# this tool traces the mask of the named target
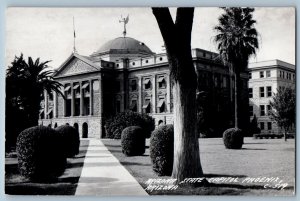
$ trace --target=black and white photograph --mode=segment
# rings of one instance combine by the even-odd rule
[[[124,196],[180,195],[218,196],[230,195],[241,196],[295,196],[296,180],[296,26],[296,7],[153,7],[147,7],[6,7],[5,21],[5,194],[12,195]]]

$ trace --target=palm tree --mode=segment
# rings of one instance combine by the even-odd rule
[[[60,90],[61,84],[53,79],[52,75],[54,71],[53,70],[49,70],[49,66],[47,64],[51,61],[40,62],[39,58],[34,61],[30,56],[27,62],[23,59],[23,53],[20,57],[16,57],[7,70],[6,79],[6,103],[7,109],[13,109],[20,111],[24,114],[26,119],[24,119],[27,127],[32,126],[38,125],[39,112],[40,108],[40,103],[43,97],[44,90],[46,90],[49,94],[54,91],[64,96]],[[7,110],[7,115],[11,111]],[[10,122],[7,122],[9,126]]]
[[[235,86],[235,127],[238,128],[240,119],[240,108],[241,84],[240,73],[247,70],[249,58],[253,55],[255,55],[258,48],[258,35],[257,31],[254,26],[256,22],[253,17],[254,8],[249,8],[232,7],[228,8],[222,8],[225,12],[218,18],[219,24],[213,28],[218,34],[213,38],[217,45],[221,58],[225,64],[229,66],[230,70],[234,72],[235,78],[234,84]]]

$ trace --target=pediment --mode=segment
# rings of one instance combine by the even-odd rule
[[[91,66],[90,62],[83,61],[83,60],[75,56],[73,56],[70,58],[60,67],[58,71],[55,75],[55,77],[67,76],[72,75],[76,75],[80,74],[85,73],[96,71],[99,70],[92,65]]]

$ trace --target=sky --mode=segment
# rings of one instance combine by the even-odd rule
[[[22,8],[12,7],[7,9],[6,14],[6,66],[9,66],[15,57],[23,53],[25,57],[31,56],[34,60],[39,57],[41,61],[52,60],[49,64],[53,68],[57,68],[69,57],[73,50],[73,16],[75,20],[76,44],[77,52],[82,55],[89,55],[96,51],[107,41],[122,36],[123,28],[123,24],[119,22],[121,15],[125,17],[129,14],[129,21],[127,25],[127,36],[131,37],[143,42],[154,52],[159,53],[163,52],[163,41],[155,18],[150,8],[71,8]],[[250,58],[250,62],[278,59],[295,65],[295,9],[284,7],[260,7],[255,9],[254,18],[257,22],[255,26],[259,34],[259,49],[255,57]],[[216,45],[213,40],[213,36],[217,33],[212,28],[218,24],[218,18],[222,13],[221,9],[214,7],[200,7],[195,9],[192,36],[192,48],[199,48],[211,51],[217,52]],[[176,14],[176,8],[170,8],[173,19]]]

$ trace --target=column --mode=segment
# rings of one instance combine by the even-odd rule
[[[103,123],[103,91],[102,74],[100,74],[99,83],[99,103],[100,109],[99,113],[100,119],[100,134],[99,138],[102,138],[103,136],[103,129],[102,131]]]
[[[74,96],[73,83],[71,83],[71,116],[74,116],[75,108],[75,101]]]
[[[89,104],[90,105],[89,110],[89,115],[93,115],[93,91],[92,80],[89,80],[89,89],[90,93]]]
[[[167,112],[171,112],[171,89],[172,91],[171,86],[170,82],[171,84],[170,76],[168,73],[166,78],[167,88],[167,98],[166,102],[167,106]]]
[[[156,75],[154,75],[152,81],[152,104],[153,108],[152,109],[152,113],[156,113],[157,109],[156,104],[157,106],[156,101],[156,96],[157,98],[156,91],[156,87],[157,89],[156,84]]]
[[[142,81],[142,77],[138,77],[138,88],[139,92],[138,99],[138,112],[142,113],[143,99],[143,88]]]
[[[54,103],[52,104],[54,104],[53,113],[53,117],[56,118],[57,118],[58,114],[57,116],[57,92],[53,91],[53,99]]]
[[[47,119],[48,107],[48,97],[47,92],[48,91],[44,90],[44,119]]]
[[[84,100],[82,85],[82,81],[78,84],[80,84],[79,88],[80,86],[80,116],[81,116],[85,115],[83,114]]]

